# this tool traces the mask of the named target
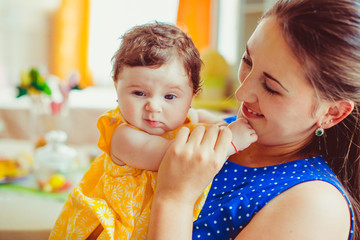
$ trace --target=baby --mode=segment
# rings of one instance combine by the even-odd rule
[[[222,122],[222,118],[203,110],[195,110],[190,107],[193,99],[200,89],[200,76],[201,62],[200,55],[193,42],[186,34],[176,27],[168,24],[156,22],[135,27],[129,30],[122,38],[122,42],[119,49],[113,57],[113,77],[118,99],[118,107],[107,112],[99,118],[97,126],[101,134],[98,145],[103,152],[92,164],[78,187],[74,188],[67,201],[63,210],[52,231],[50,239],[63,239],[67,237],[82,239],[133,239],[146,239],[148,225],[153,194],[156,184],[156,172],[169,145],[181,127],[187,127],[191,130],[198,125],[214,124]],[[235,139],[229,147],[228,155],[234,154],[238,150],[244,149],[257,139],[255,132],[245,120],[237,120],[231,127],[240,128],[243,134]],[[193,215],[195,221],[204,204],[210,185],[198,199]]]

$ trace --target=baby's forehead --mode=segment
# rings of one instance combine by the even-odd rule
[[[193,84],[189,75],[182,63],[178,61],[172,61],[161,65],[151,66],[124,66],[118,76],[117,80],[122,81],[126,81],[126,84],[133,85],[156,86],[160,85],[166,87],[180,87],[178,86],[187,87],[193,87]]]

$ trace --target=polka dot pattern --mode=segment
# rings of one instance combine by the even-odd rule
[[[278,165],[258,168],[252,168],[246,167],[227,161],[222,169],[214,179],[207,199],[197,221],[194,222],[193,235],[193,239],[235,239],[238,234],[244,229],[254,215],[272,199],[286,190],[296,185],[307,181],[320,180],[330,183],[339,189],[344,195],[348,199],[344,193],[339,182],[334,174],[322,157],[313,157],[315,158],[302,159]],[[352,239],[352,234],[348,239]],[[351,210],[352,211],[349,201],[348,202]]]

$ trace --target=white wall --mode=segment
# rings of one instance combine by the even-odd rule
[[[178,0],[106,0],[91,0],[91,8],[89,54],[89,63],[94,79],[95,84],[100,85],[112,85],[111,72],[112,67],[111,63],[111,59],[115,52],[118,48],[120,43],[119,39],[127,30],[133,26],[143,24],[154,20],[176,24],[178,5]]]
[[[57,8],[62,0],[0,0],[0,88],[7,86],[13,87],[18,84],[21,70],[34,66],[47,68],[49,59],[50,48],[49,44],[50,40],[51,15]],[[111,73],[111,58],[120,45],[119,37],[132,26],[156,20],[165,22],[176,23],[178,0],[91,0],[89,52],[89,63],[96,85],[112,86]],[[249,22],[247,16],[259,14],[275,2],[275,0],[213,0],[219,10],[214,10],[217,34],[213,33],[212,37],[219,51],[236,70],[249,33],[256,26],[256,22]]]
[[[12,87],[18,84],[20,80],[20,73],[22,69],[34,66],[42,66],[47,67],[47,63],[49,58],[49,33],[51,15],[53,11],[59,5],[59,0],[1,0],[0,3],[0,89],[7,86]]]

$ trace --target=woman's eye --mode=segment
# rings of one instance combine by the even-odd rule
[[[266,83],[266,81],[262,81],[264,82],[262,84],[264,89],[269,93],[275,95],[279,95],[280,93],[270,88]]]
[[[133,94],[137,96],[145,96],[145,93],[140,91],[134,91]]]
[[[252,62],[250,61],[246,55],[245,54],[242,58],[242,60],[246,65],[251,66],[252,66]]]
[[[176,98],[176,96],[172,94],[167,94],[167,96],[166,94],[164,98],[168,100],[172,100]]]

